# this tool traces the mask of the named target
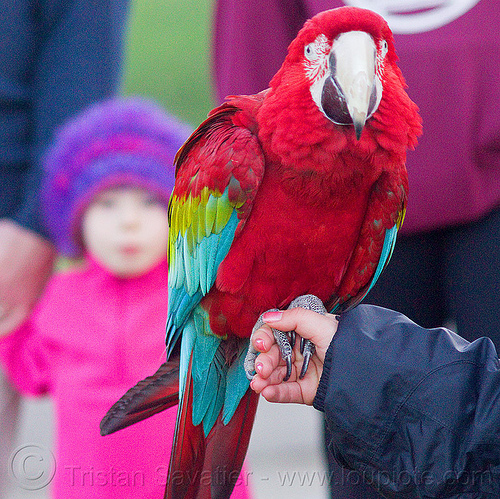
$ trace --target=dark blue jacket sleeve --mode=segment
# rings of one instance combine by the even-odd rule
[[[39,214],[39,189],[42,176],[40,158],[53,136],[54,130],[75,113],[94,102],[110,96],[117,91],[128,0],[17,0],[3,3],[0,18],[0,133],[0,217],[12,218],[25,227],[45,235]]]
[[[361,305],[341,316],[339,327],[326,355],[324,369],[314,404],[316,408],[324,412],[332,440],[328,444],[329,450],[344,467],[355,469],[370,483],[388,498],[500,498],[500,365],[495,348],[489,339],[482,338],[470,343],[444,328],[428,330],[420,327],[399,313],[369,305]]]

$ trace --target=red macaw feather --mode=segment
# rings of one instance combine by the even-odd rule
[[[190,498],[203,498],[203,494],[198,496],[203,468],[205,451],[205,441],[202,425],[193,425],[192,418],[192,400],[193,396],[192,377],[192,355],[188,369],[185,388],[185,395],[179,408],[173,446],[171,451],[169,471],[165,493],[165,499],[179,498],[183,497]]]

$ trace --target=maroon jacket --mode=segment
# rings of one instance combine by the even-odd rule
[[[500,10],[495,0],[457,0],[446,2],[435,1],[436,7],[411,11],[416,0],[400,0],[399,15],[386,6],[396,2],[384,0],[288,0],[218,0],[214,32],[214,75],[219,101],[229,94],[254,93],[267,87],[270,79],[281,65],[288,45],[306,20],[320,11],[348,4],[379,9],[393,29],[401,68],[409,86],[409,94],[420,108],[424,124],[424,133],[415,152],[409,152],[407,165],[410,179],[410,192],[407,216],[402,231],[408,234],[472,221],[484,215],[500,204],[500,29]]]

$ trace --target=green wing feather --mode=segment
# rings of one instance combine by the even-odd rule
[[[248,386],[244,371],[239,364],[243,362],[243,348],[239,348],[232,365],[227,365],[221,346],[222,339],[214,335],[210,329],[208,313],[200,306],[201,299],[208,294],[215,282],[219,266],[227,254],[235,237],[242,228],[251,210],[252,204],[264,173],[264,159],[258,140],[249,128],[235,125],[233,117],[242,111],[236,106],[225,104],[213,112],[209,117],[193,134],[177,155],[176,183],[169,205],[169,302],[167,324],[167,355],[171,353],[182,335],[180,370],[180,395],[182,396],[190,357],[193,352],[192,374],[193,378],[193,424],[203,423],[205,433],[209,431],[223,407],[225,422],[229,420]],[[242,389],[225,390],[227,379]]]

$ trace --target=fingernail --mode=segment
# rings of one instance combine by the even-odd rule
[[[256,339],[255,341],[255,345],[258,350],[263,351],[264,351],[265,347],[265,344],[263,339]]]
[[[262,373],[261,372],[263,368],[263,364],[259,362],[255,364],[255,369],[258,373]]]
[[[281,320],[283,313],[282,311],[270,311],[263,314],[262,319],[265,322],[272,322]]]

